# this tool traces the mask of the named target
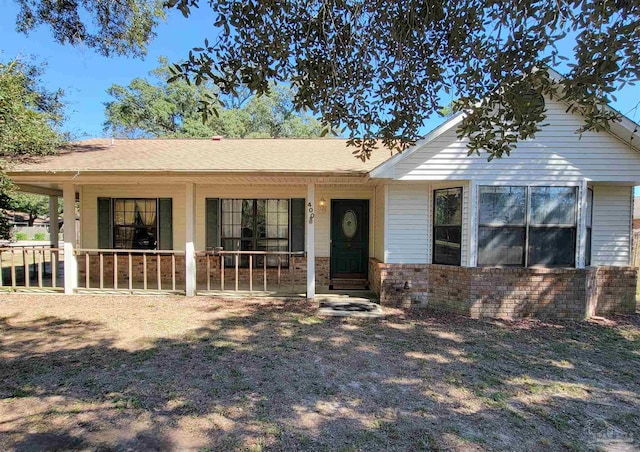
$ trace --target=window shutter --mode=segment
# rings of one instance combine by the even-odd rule
[[[110,249],[113,247],[112,242],[113,237],[112,230],[112,221],[111,198],[98,198],[97,202],[98,222],[98,248],[103,249]]]
[[[305,250],[305,199],[301,198],[294,199],[291,199],[291,205],[290,212],[291,218],[291,247],[290,251],[294,252],[303,251]]]
[[[160,198],[158,201],[158,215],[159,235],[157,249],[164,250],[172,250],[173,248],[172,212],[172,198]]]
[[[208,251],[216,247],[220,246],[219,233],[219,199],[214,198],[212,199],[206,199],[206,247]]]

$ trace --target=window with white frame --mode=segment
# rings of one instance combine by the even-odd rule
[[[576,187],[520,186],[479,186],[478,266],[525,266],[570,267],[575,266],[577,218],[577,191]]]

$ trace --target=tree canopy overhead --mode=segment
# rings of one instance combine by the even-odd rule
[[[11,164],[22,159],[54,153],[68,137],[58,129],[64,117],[63,91],[51,91],[42,86],[39,79],[42,72],[42,68],[17,59],[9,62],[0,62],[0,210],[14,207],[11,197],[14,186],[7,177],[5,171]],[[10,228],[6,216],[0,214],[0,238],[8,238]]]
[[[170,75],[166,59],[160,58],[160,67],[152,71],[149,78],[135,78],[128,86],[112,85],[107,91],[113,99],[105,104],[105,130],[113,135],[134,138],[143,136],[197,138],[207,138],[217,135],[233,138],[300,137],[320,136],[322,129],[320,122],[310,114],[296,112],[293,102],[295,91],[287,85],[271,86],[269,92],[259,97],[254,96],[245,88],[236,96],[220,97],[215,87],[209,83],[189,84],[183,80],[167,83]],[[217,115],[212,115],[203,123],[200,108],[205,101],[216,105]]]
[[[367,158],[380,137],[386,147],[402,149],[419,138],[424,121],[441,109],[443,93],[455,99],[454,110],[469,113],[458,127],[459,136],[469,138],[469,152],[486,152],[489,158],[507,155],[519,141],[535,135],[544,119],[544,110],[537,107],[539,94],[558,97],[586,116],[584,130],[604,130],[617,115],[604,107],[618,88],[640,77],[640,2],[632,0],[527,0],[511,2],[492,0],[290,0],[167,0],[163,8],[178,8],[187,18],[199,7],[210,7],[216,16],[214,38],[193,49],[185,62],[174,67],[175,76],[196,83],[213,83],[222,94],[232,94],[245,85],[258,94],[267,93],[273,81],[291,83],[297,91],[292,103],[298,109],[310,109],[320,115],[328,130],[346,130],[361,157]],[[157,3],[140,0],[65,0],[55,3],[64,6],[64,20],[58,21],[56,14],[35,13],[52,2],[41,0],[18,0],[23,7],[18,26],[24,30],[40,22],[53,26],[55,40],[75,43],[86,35],[83,15],[73,15],[74,8],[85,8],[97,31],[84,40],[102,53],[143,54],[155,21],[163,17]],[[560,84],[552,83],[544,69],[567,58],[571,61],[569,72]],[[569,35],[576,40],[569,55],[561,55],[555,43]],[[143,5],[150,5],[147,19],[134,15]]]
[[[0,169],[4,169],[7,162],[34,155],[41,155],[53,153],[63,140],[64,136],[58,129],[64,117],[64,105],[62,101],[63,91],[48,91],[40,83],[39,78],[42,72],[41,67],[18,60],[14,60],[6,63],[0,61]]]

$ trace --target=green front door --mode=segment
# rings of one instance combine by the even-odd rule
[[[332,279],[366,279],[368,270],[369,209],[369,200],[331,200],[331,266],[330,271]]]

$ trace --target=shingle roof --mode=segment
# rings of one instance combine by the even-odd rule
[[[18,164],[10,172],[111,171],[186,171],[209,172],[300,172],[323,173],[366,173],[390,157],[390,151],[382,147],[373,152],[371,159],[363,162],[352,154],[354,148],[346,146],[346,139],[321,139],[152,139],[116,140],[112,146],[110,139],[93,139],[78,142],[69,146],[58,155],[45,157],[37,161]]]

